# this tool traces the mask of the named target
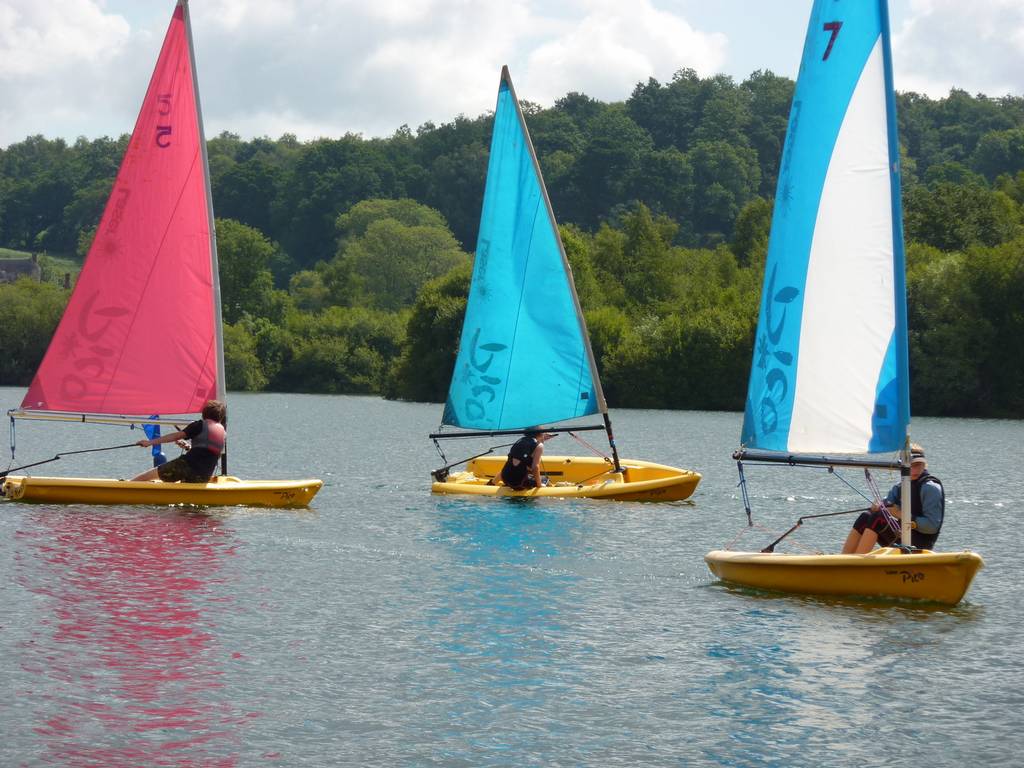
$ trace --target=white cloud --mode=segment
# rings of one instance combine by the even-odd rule
[[[205,67],[206,54],[199,53],[211,131],[251,122],[253,111],[290,111],[318,125],[334,125],[333,133],[360,132],[370,135],[388,135],[401,125],[448,121],[458,114],[474,116],[493,108],[500,66],[509,64],[521,98],[547,105],[570,90],[583,91],[596,98],[615,100],[627,98],[635,84],[652,75],[667,79],[679,68],[691,66],[708,75],[723,63],[725,36],[702,34],[678,17],[657,9],[647,0],[625,4],[608,0],[543,3],[536,0],[507,0],[501,3],[482,3],[469,0],[379,0],[373,4],[357,0],[298,0],[291,4],[298,22],[294,28],[248,23],[242,38],[233,20],[247,16],[241,9],[258,5],[252,0],[221,0],[194,10],[197,47],[217,51],[217,59]]]
[[[987,0],[983,3],[968,3],[961,0],[912,0],[907,18],[893,37],[895,85],[899,91],[916,91],[937,98],[945,97],[952,87],[993,96],[1024,94],[1024,4],[1017,0]]]
[[[727,44],[725,34],[697,32],[684,18],[657,9],[647,0],[625,3],[614,0],[593,0],[579,4],[584,12],[583,17],[569,25],[555,38],[544,42],[530,54],[527,81],[536,87],[531,101],[548,104],[569,91],[577,91],[602,100],[622,100],[631,93],[636,84],[653,76],[665,82],[679,69],[690,67],[705,76],[716,73],[724,63]]]
[[[445,121],[462,112],[476,116],[492,105],[499,69],[528,25],[530,15],[526,2],[512,0],[500,6],[454,0],[439,0],[366,3],[354,0],[297,0],[292,4],[297,21],[291,26],[247,23],[241,36],[234,23],[239,5],[254,5],[248,0],[219,0],[211,6],[192,10],[205,113],[212,133],[252,123],[257,112],[299,115],[301,123],[327,127],[332,136],[354,131],[370,135],[388,135],[404,123],[416,126],[428,120]]]
[[[42,2],[31,0],[7,0],[0,3],[0,80],[9,81],[14,78],[41,78],[55,72],[71,71],[78,66],[90,66],[110,60],[123,45],[129,34],[128,22],[118,16],[106,14],[90,0],[49,0]]]
[[[0,0],[0,147],[37,133],[72,138],[80,134],[94,136],[105,133],[119,134],[130,130],[134,115],[117,130],[96,129],[106,112],[123,112],[130,101],[140,102],[149,74],[136,67],[125,68],[125,61],[143,40],[143,36],[133,36],[129,24],[122,16],[106,12],[101,4],[87,0]],[[131,100],[126,99],[126,82],[136,94]]]
[[[245,136],[294,132],[301,138],[357,132],[367,135],[389,135],[401,125],[448,121],[460,114],[475,116],[493,108],[500,67],[508,63],[522,98],[546,105],[573,89],[604,100],[626,99],[636,83],[652,75],[664,79],[685,65],[710,75],[723,61],[725,37],[702,34],[677,16],[656,9],[649,0],[623,4],[609,0],[506,0],[500,4],[463,0],[219,0],[206,0],[190,5],[201,91],[208,136],[227,129]],[[0,0],[0,81],[5,93],[0,130],[0,147],[37,131],[52,136],[119,134],[131,129],[173,5],[168,2],[167,16],[137,21],[142,11],[127,0]]]
[[[196,0],[190,6],[207,135],[229,130],[245,136],[294,133],[302,139],[356,132],[369,136],[388,136],[400,126],[449,121],[459,114],[474,116],[493,109],[500,67],[508,63],[521,98],[546,106],[572,90],[606,101],[626,99],[638,82],[654,77],[666,83],[679,68],[692,67],[705,77],[731,65],[726,55],[743,56],[746,68],[759,68],[787,45],[751,12],[746,0],[719,0],[714,4],[665,0],[364,0]],[[118,135],[131,129],[173,8],[173,0],[0,0],[0,147],[35,133],[62,137]],[[1024,4],[1018,0],[991,0],[979,5],[953,0],[912,0],[894,40],[897,88],[943,96],[952,85],[995,95],[1024,92]],[[803,10],[793,25],[796,36],[806,22]]]
[[[310,119],[305,115],[288,110],[280,111],[271,111],[258,110],[231,119],[229,124],[213,123],[204,116],[207,137],[211,138],[223,131],[228,131],[244,137],[266,136],[278,138],[285,134],[292,134],[304,140],[308,140],[323,137],[332,137],[337,138],[340,134],[333,122],[320,122]]]
[[[205,20],[233,34],[250,34],[253,29],[262,30],[284,30],[298,23],[296,4],[285,0],[264,0],[254,3],[249,0],[208,0],[201,5],[190,6],[190,15],[194,18],[197,13]]]

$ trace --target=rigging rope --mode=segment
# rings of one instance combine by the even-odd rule
[[[614,471],[614,466],[610,469],[605,469],[589,477],[576,481],[574,485],[582,486],[603,475],[609,474]],[[603,457],[606,462],[611,465],[613,461],[607,457]]]
[[[738,534],[729,542],[725,545],[725,550],[731,550],[734,544],[740,540],[748,531],[759,531],[768,534],[772,532],[768,529],[758,524],[751,523],[747,526],[741,528]]]
[[[599,456],[611,464],[611,458],[581,438],[572,431],[568,431],[569,435],[583,445],[591,450],[595,454]]]
[[[748,532],[755,531],[767,534],[774,532],[758,524],[752,524],[741,529],[734,539],[727,544],[725,548],[727,551],[732,549],[733,545],[737,542]],[[794,547],[810,554],[824,554],[820,551],[802,544],[797,541],[793,540],[789,543]],[[774,551],[774,548],[770,550],[766,548],[761,551]],[[776,540],[777,544],[785,535]],[[795,528],[786,533],[792,533]]]
[[[792,527],[760,551],[767,553],[774,552],[776,545],[800,528],[805,520],[822,517],[829,517],[870,511],[870,507],[866,509],[847,510],[839,512],[801,516]],[[742,461],[737,461],[737,466],[740,478],[738,482],[748,520],[747,530],[755,529],[768,533],[768,530],[753,523],[746,478]],[[865,467],[864,471],[868,486],[875,500],[885,512],[888,524],[892,527],[894,519],[885,506],[876,483],[870,473],[869,468]],[[806,468],[823,468],[836,477],[863,498],[870,503],[872,499],[854,486],[837,472],[833,466]],[[794,545],[808,552],[818,552],[793,541]],[[739,536],[727,546],[728,550]]]
[[[749,528],[753,526],[752,519],[752,513],[747,486],[743,465],[742,461],[737,461],[737,465],[740,479],[738,485],[740,487]]]
[[[877,485],[868,468],[864,467],[866,481],[874,498],[874,503],[878,504],[880,511],[882,511],[887,524],[893,532],[899,533],[901,528],[900,523],[889,510],[882,495]]]
[[[52,458],[13,468],[9,468],[3,472],[0,472],[0,479],[6,476],[13,472],[48,463],[59,460],[64,456],[84,453],[99,452],[131,447],[136,447],[138,443],[130,443],[120,445],[98,448],[76,450],[59,453]]]
[[[441,458],[442,462],[447,462],[447,459],[437,439],[433,439],[432,441],[434,444],[436,450]]]
[[[444,482],[448,475],[448,470],[458,465],[489,454],[499,448],[510,447],[516,443],[508,443],[490,447],[484,451],[446,465],[436,470],[431,471],[431,475],[439,482]],[[435,445],[443,461],[447,461],[437,442],[435,438]]]
[[[834,467],[828,467],[829,472],[846,485],[852,490],[866,500],[871,503],[872,499],[866,495],[861,490],[856,487],[836,471]],[[867,469],[865,469],[866,473]]]

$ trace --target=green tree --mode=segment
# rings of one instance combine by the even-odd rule
[[[268,382],[266,388],[278,391],[289,391],[281,380],[281,373],[286,370],[291,361],[296,343],[294,335],[290,330],[266,318],[252,318],[246,317],[240,323],[253,339],[255,352],[262,371]],[[285,326],[293,324],[292,319],[302,314],[293,311],[286,314]]]
[[[287,329],[291,347],[287,356],[287,365],[280,366],[271,384],[274,389],[309,392],[370,394],[382,392],[386,372],[392,360],[396,357],[404,339],[405,316],[362,308],[331,307],[319,314],[292,313],[288,316]]]
[[[443,402],[447,393],[454,365],[463,323],[471,275],[471,265],[465,264],[456,267],[447,274],[426,284],[423,288],[414,306],[407,326],[405,346],[388,379],[385,393],[388,398],[428,402]]]
[[[978,184],[963,186],[944,181],[928,186],[917,185],[906,196],[904,224],[908,238],[948,251],[962,250],[973,244],[993,245],[1010,240],[1020,232],[1021,224],[1020,207],[1003,192],[994,192]]]
[[[342,235],[338,256],[323,271],[325,285],[336,303],[367,306],[393,311],[412,305],[420,288],[429,280],[445,273],[459,264],[468,262],[468,256],[463,252],[437,212],[412,201],[374,201],[361,203],[339,219],[338,225]]]
[[[580,130],[585,134],[590,132],[592,122],[607,109],[607,105],[597,100],[578,92],[570,92],[563,97],[555,101],[555,111],[567,115]]]
[[[645,84],[638,84],[626,104],[630,117],[648,132],[657,148],[674,147],[682,152],[689,149],[701,118],[703,107],[709,95],[705,83],[693,69],[683,69],[676,72],[668,85],[663,85],[651,77]]]
[[[211,173],[212,192],[218,216],[235,220],[268,234],[275,233],[275,223],[273,215],[273,205],[285,173],[281,165],[262,155],[258,155],[249,161],[241,163],[236,162],[215,176]]]
[[[755,195],[760,185],[760,169],[758,165],[756,152],[748,147],[737,147],[723,141],[697,142],[688,156],[694,170],[694,181],[696,189],[701,190],[694,207],[694,217],[697,230],[708,233],[717,233],[718,239],[728,239],[731,235],[733,225],[741,207]]]
[[[974,246],[966,254],[968,279],[974,296],[979,297],[978,303],[963,309],[965,319],[972,330],[984,320],[987,327],[967,338],[971,354],[978,362],[975,373],[981,385],[973,404],[973,414],[1020,418],[1024,415],[1024,335],[1024,316],[1021,299],[1024,294],[1024,236],[992,247]],[[991,327],[991,337],[985,334]]]
[[[988,132],[981,137],[972,156],[971,164],[974,169],[985,176],[989,181],[993,181],[1001,174],[1015,174],[1024,169],[1024,128],[1017,127],[1009,130]]]
[[[693,142],[708,142],[723,141],[735,146],[744,147],[750,145],[747,136],[752,119],[751,108],[751,95],[749,90],[738,88],[729,76],[718,75],[703,82],[704,96],[700,118],[694,131]]]
[[[72,201],[65,207],[62,216],[62,228],[68,232],[62,251],[78,253],[83,244],[82,239],[83,233],[93,233],[87,237],[90,244],[113,186],[113,177],[94,181],[86,187],[80,188],[74,193]],[[83,258],[88,249],[88,245],[82,254]]]
[[[649,209],[643,204],[637,204],[633,211],[623,219],[623,229],[626,235],[626,257],[629,267],[620,277],[627,297],[631,302],[642,306],[664,301],[673,295],[676,271],[671,245],[677,226],[672,220],[665,216],[653,217]]]
[[[532,143],[538,156],[542,158],[556,152],[564,152],[576,157],[583,149],[586,141],[584,132],[568,113],[555,108],[532,113],[527,120]]]
[[[467,249],[475,246],[489,154],[488,150],[493,121],[492,114],[472,120],[461,116],[450,123],[439,126],[429,124],[418,129],[414,157],[419,166],[425,169],[423,191],[418,200],[441,213],[457,240]]]
[[[393,168],[380,143],[364,141],[360,136],[350,134],[338,139],[320,139],[300,146],[293,164],[283,176],[281,185],[272,205],[272,216],[285,251],[303,268],[332,257],[334,239],[337,214],[366,199],[386,196],[388,183]]]
[[[591,345],[599,370],[604,370],[604,360],[608,354],[622,345],[630,337],[632,324],[625,312],[617,307],[611,306],[606,306],[586,311],[585,316]]]
[[[594,236],[590,247],[592,263],[607,304],[615,306],[624,306],[627,300],[624,281],[631,267],[627,254],[627,237],[623,231],[614,228],[609,224],[603,223]]]
[[[4,349],[0,357],[0,384],[11,386],[27,386],[40,364],[66,305],[69,294],[53,284],[36,282],[27,278],[23,278],[12,284],[0,283],[0,348]]]
[[[742,208],[736,220],[733,240],[730,246],[741,266],[763,265],[766,259],[772,216],[772,205],[762,197],[755,197]]]
[[[1021,171],[1014,175],[1004,174],[997,178],[995,188],[999,191],[1006,195],[1019,206],[1024,206],[1024,171]]]
[[[330,293],[324,282],[321,272],[313,270],[303,270],[292,275],[289,284],[289,293],[296,307],[302,311],[316,312],[325,308],[329,301]]]
[[[592,238],[586,233],[574,225],[564,225],[559,227],[560,234],[570,267],[575,287],[581,306],[587,308],[600,306],[603,302],[603,296],[592,261],[590,251]]]
[[[441,229],[447,229],[447,223],[438,211],[407,198],[401,199],[375,199],[365,200],[355,205],[348,211],[337,218],[336,226],[342,249],[348,241],[364,237],[372,224],[381,220],[392,219],[408,227],[431,227]]]
[[[979,187],[986,187],[985,179],[962,163],[955,161],[946,161],[929,166],[925,176],[924,181],[927,185],[932,186],[944,182],[959,186],[972,185]]]
[[[243,323],[236,325],[224,324],[224,348],[225,380],[228,389],[238,391],[260,391],[268,384],[257,355],[255,341]]]
[[[678,223],[691,221],[696,193],[693,168],[686,155],[672,146],[663,150],[656,150],[642,155],[639,168],[630,185],[629,196],[644,203],[657,213],[667,215]],[[685,240],[693,240],[693,231],[687,231]]]
[[[923,415],[976,415],[984,384],[979,377],[979,361],[987,356],[994,340],[993,329],[972,286],[968,266],[963,254],[942,252],[932,247],[914,244],[907,251],[908,316],[911,398],[914,412]]]
[[[643,156],[653,149],[650,137],[645,130],[636,124],[623,109],[609,109],[593,121],[588,142],[574,168],[571,182],[572,202],[569,206],[570,219],[581,225],[594,225],[609,212],[616,203],[625,202],[624,195],[633,184],[633,179],[640,169]]]
[[[274,252],[273,244],[258,230],[230,219],[217,219],[216,224],[222,307],[224,319],[229,323],[236,323],[246,314],[257,317],[269,317],[274,315],[273,279],[268,267]]]
[[[747,133],[750,145],[757,153],[761,176],[760,195],[768,199],[775,195],[779,168],[795,84],[788,78],[778,76],[769,71],[758,70],[740,85],[750,94],[751,121]]]

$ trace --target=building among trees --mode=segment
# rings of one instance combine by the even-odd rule
[[[0,259],[0,283],[12,283],[22,276],[26,276],[36,281],[41,280],[41,270],[36,253],[32,255],[30,259],[18,258],[20,259]]]

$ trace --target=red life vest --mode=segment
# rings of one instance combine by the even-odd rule
[[[191,439],[191,450],[205,449],[218,456],[223,452],[226,439],[226,430],[224,426],[218,422],[208,419],[202,420],[202,428],[199,434],[195,437]]]

